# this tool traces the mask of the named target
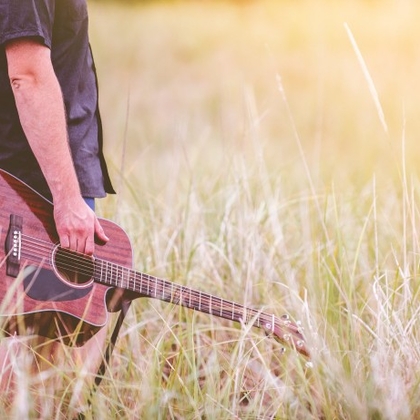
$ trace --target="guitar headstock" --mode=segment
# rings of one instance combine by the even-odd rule
[[[271,321],[266,323],[263,327],[267,334],[273,336],[281,343],[290,346],[304,356],[309,357],[310,353],[305,341],[303,334],[303,328],[299,322],[294,323],[286,313],[279,318],[273,316]]]

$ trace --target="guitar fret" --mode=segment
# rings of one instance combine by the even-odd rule
[[[232,308],[231,311],[231,319],[234,320],[235,318],[234,319],[235,307],[235,303],[232,303],[231,308]]]
[[[126,275],[127,277],[127,270],[122,267],[121,270],[122,277],[121,280],[121,286],[123,289],[124,285],[124,283],[125,281],[127,285]]]
[[[189,303],[188,307],[190,308],[192,307],[191,302],[192,295],[192,291],[193,290],[189,289]]]
[[[179,300],[179,289],[177,288],[175,288],[174,292],[173,290],[173,294],[172,298],[173,298],[172,302],[176,304],[178,304]]]
[[[116,266],[116,286],[119,286],[121,283],[121,268],[118,266]]]
[[[103,276],[103,261],[100,261],[101,265],[100,263],[100,277],[102,280]]]
[[[124,281],[126,285],[126,289],[127,288],[128,284],[128,278],[129,274],[127,270],[128,269],[123,268],[122,271],[123,275],[122,280],[122,287],[124,287]]]
[[[171,291],[170,302],[172,302],[173,303],[175,299],[174,292],[174,283],[171,283]]]
[[[141,276],[137,276],[135,272],[132,272],[132,277],[130,280],[132,281],[133,285],[133,290],[134,288],[137,292],[142,293],[143,289],[143,285],[142,283]]]
[[[118,284],[118,266],[114,265],[113,266],[113,283],[116,287]]]
[[[110,263],[107,262],[106,265],[106,276],[107,282],[108,284],[112,284],[112,272],[110,272]]]
[[[220,299],[220,312],[219,316],[222,317],[223,315],[223,299]]]
[[[101,261],[101,279],[104,279],[104,282],[107,283],[107,272],[105,267],[105,271],[104,269],[104,265],[106,265],[106,262],[105,261]]]
[[[114,267],[112,263],[110,266],[111,271],[110,272],[110,278],[111,276],[110,283],[113,284],[114,284],[115,280],[114,279],[114,272],[113,274],[114,269],[113,271]]]
[[[116,268],[116,272],[115,285],[118,287],[120,285],[121,279],[121,268],[117,265],[114,267]]]
[[[142,278],[146,283],[146,295],[149,296],[150,296],[150,281],[149,276],[145,275],[142,274]]]
[[[141,276],[137,276],[135,272],[132,271],[132,279],[133,287],[137,292],[141,293],[143,289],[143,285],[142,283]],[[140,281],[139,282],[137,281],[138,277]]]
[[[112,285],[112,267],[110,263],[108,263],[107,266],[108,280],[108,284]]]
[[[201,311],[202,310],[201,307],[201,294],[199,291],[199,299],[198,310]]]
[[[109,277],[108,268],[108,263],[106,262],[105,261],[103,265],[104,273],[104,277],[105,283],[109,284],[109,282],[108,275]]]

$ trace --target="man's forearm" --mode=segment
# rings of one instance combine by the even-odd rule
[[[16,103],[21,123],[29,143],[50,187],[53,197],[61,198],[64,194],[68,195],[79,194],[79,189],[68,144],[64,106],[59,85],[55,86],[54,78],[42,80],[13,80],[13,85]]]

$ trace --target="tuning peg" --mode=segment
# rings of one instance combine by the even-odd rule
[[[282,320],[284,326],[287,326],[291,324],[291,322],[290,318],[288,314],[284,314],[281,316],[281,320]]]

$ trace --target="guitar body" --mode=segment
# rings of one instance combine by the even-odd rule
[[[28,186],[8,173],[0,170],[0,328],[7,334],[35,334],[52,338],[59,338],[69,345],[82,345],[94,334],[107,323],[109,311],[118,310],[123,291],[97,283],[88,278],[82,283],[74,283],[56,270],[54,260],[54,253],[58,243],[58,237],[55,228],[53,216],[53,205]],[[110,240],[105,244],[95,244],[95,258],[100,258],[127,268],[132,268],[132,247],[126,234],[117,224],[101,218],[101,224]],[[12,220],[17,220],[21,225],[22,247],[18,260],[14,265],[11,261],[13,236]]]

